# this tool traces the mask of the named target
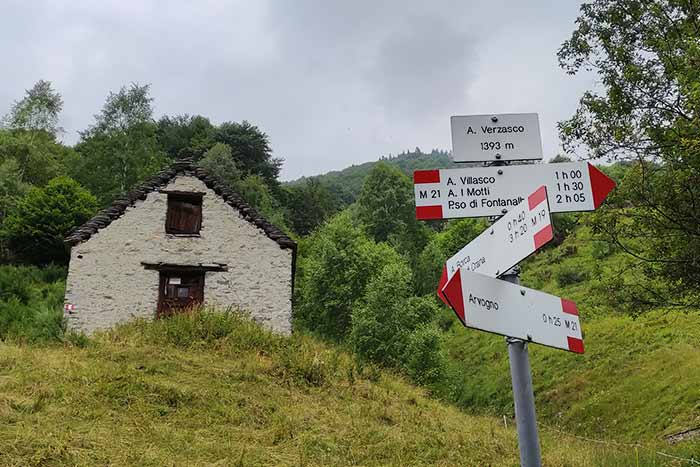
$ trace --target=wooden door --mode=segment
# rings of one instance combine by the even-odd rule
[[[203,302],[204,279],[204,271],[189,271],[185,272],[177,271],[160,271],[159,297],[157,315],[159,317],[169,316],[200,304]]]

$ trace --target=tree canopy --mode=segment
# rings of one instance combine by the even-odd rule
[[[59,116],[63,106],[63,100],[60,94],[52,89],[51,81],[39,80],[32,88],[25,91],[25,96],[21,99],[15,102],[10,112],[5,118],[5,124],[8,128],[15,129],[35,131],[43,131],[55,136],[61,130],[58,124]]]
[[[77,226],[85,222],[95,213],[97,206],[95,197],[73,180],[67,177],[59,177],[50,181],[44,188],[32,187],[17,203],[14,209],[10,211],[4,222],[4,235],[7,239],[10,249],[20,258],[30,262],[42,263],[55,262],[66,262],[68,258],[63,242],[64,238]]]
[[[634,168],[628,172],[606,209],[597,213],[596,230],[603,232],[644,266],[639,269],[650,280],[669,279],[664,291],[656,290],[654,300],[650,297],[648,284],[639,284],[642,295],[653,302],[669,303],[697,289],[700,284],[700,206],[697,202],[700,184],[700,46],[696,38],[700,35],[697,3],[672,0],[597,0],[582,5],[576,29],[558,52],[560,64],[570,75],[589,70],[599,75],[601,90],[584,92],[577,111],[571,119],[560,123],[560,132],[567,151],[573,153],[583,150],[591,157],[634,161]],[[626,207],[625,216],[613,211],[614,207]]]
[[[70,173],[83,185],[97,195],[101,204],[105,204],[161,168],[166,162],[165,155],[158,146],[155,123],[152,119],[152,99],[149,95],[149,85],[139,85],[134,83],[128,87],[122,87],[118,92],[109,94],[101,112],[95,116],[95,123],[81,134],[81,140],[76,146],[77,155],[69,163]]]

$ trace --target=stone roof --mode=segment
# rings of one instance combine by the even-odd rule
[[[188,175],[197,177],[210,189],[211,189],[229,205],[239,212],[243,218],[263,231],[267,237],[278,243],[282,249],[288,248],[296,251],[296,243],[244,201],[241,196],[226,187],[218,177],[209,174],[190,159],[178,159],[170,166],[152,177],[125,195],[114,200],[110,206],[100,211],[91,219],[70,233],[64,241],[67,245],[71,246],[88,240],[93,234],[106,227],[114,220],[122,216],[130,206],[134,206],[137,201],[146,199],[148,194],[159,190],[164,187],[178,175]]]

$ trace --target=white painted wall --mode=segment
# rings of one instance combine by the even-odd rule
[[[168,194],[157,192],[150,193],[145,200],[139,201],[111,224],[92,235],[89,240],[73,246],[68,274],[65,301],[75,305],[75,311],[66,314],[69,328],[90,333],[136,317],[154,318],[157,306],[159,279],[158,271],[145,269],[141,262],[192,265],[203,263],[226,263],[229,271],[205,273],[204,303],[224,308],[233,307],[249,313],[256,320],[281,333],[291,333],[291,277],[292,249],[283,249],[260,229],[242,218],[238,211],[230,206],[196,177],[179,174],[164,190],[204,192],[200,237],[178,237],[164,233]]]

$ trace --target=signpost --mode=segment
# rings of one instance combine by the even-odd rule
[[[509,166],[506,161],[543,159],[538,114],[452,116],[453,159],[458,162],[487,161],[491,166],[479,168],[420,170],[413,172],[417,218],[421,220],[495,216],[503,216],[446,262],[438,289],[438,296],[451,306],[464,326],[507,336],[521,464],[528,467],[540,467],[541,460],[527,343],[533,342],[582,354],[584,349],[577,307],[573,302],[519,285],[519,268],[516,264],[553,238],[550,212],[587,211],[597,209],[616,184],[592,164],[582,162]]]
[[[414,172],[414,186],[417,218],[422,220],[493,216],[502,214],[522,201],[523,193],[527,193],[535,186],[546,185],[549,197],[551,212],[588,211],[596,209],[615,186],[615,182],[590,163],[582,162],[538,164],[476,168],[428,170],[419,170]]]
[[[478,329],[578,353],[583,353],[584,349],[577,308],[574,302],[541,292],[460,268],[443,287],[442,292],[460,320],[466,327]]]
[[[514,114],[455,116],[451,117],[451,127],[453,147],[453,161],[458,162],[498,161],[521,160],[539,160],[543,158],[538,113],[521,113]]]

